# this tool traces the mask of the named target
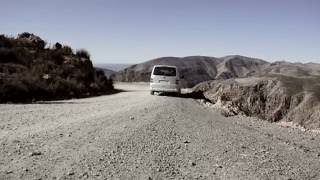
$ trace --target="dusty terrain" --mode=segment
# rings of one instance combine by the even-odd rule
[[[0,179],[153,179],[303,179],[320,179],[320,135],[313,133],[300,131],[299,129],[287,128],[253,118],[235,116],[227,118],[222,116],[214,109],[203,106],[193,99],[167,96],[150,96],[146,84],[119,84],[115,86],[128,91],[107,96],[82,99],[17,105],[9,104],[0,104]]]

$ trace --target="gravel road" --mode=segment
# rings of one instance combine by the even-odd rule
[[[320,179],[320,138],[319,134],[301,131],[297,129],[282,127],[253,118],[238,116],[228,118],[221,116],[217,110],[201,105],[195,99],[166,96],[150,96],[147,84],[119,84],[115,86],[127,91],[112,95],[82,99],[16,105],[12,104],[0,104],[0,179]]]

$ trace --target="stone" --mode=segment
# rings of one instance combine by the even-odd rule
[[[29,153],[29,156],[35,156],[42,155],[42,153],[40,151],[37,151]]]

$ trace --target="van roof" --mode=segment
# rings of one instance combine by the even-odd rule
[[[154,65],[154,69],[156,67],[170,67],[178,69],[177,68],[176,66],[166,65]]]

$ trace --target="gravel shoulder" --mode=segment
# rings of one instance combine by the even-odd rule
[[[286,128],[253,118],[238,116],[228,118],[221,116],[217,110],[203,106],[193,99],[168,96],[150,96],[147,84],[141,83],[120,83],[115,86],[126,91],[117,94],[83,99],[47,102],[35,104],[0,104],[0,179],[171,179],[316,179],[320,179],[320,135],[309,132],[303,132],[298,129]]]

